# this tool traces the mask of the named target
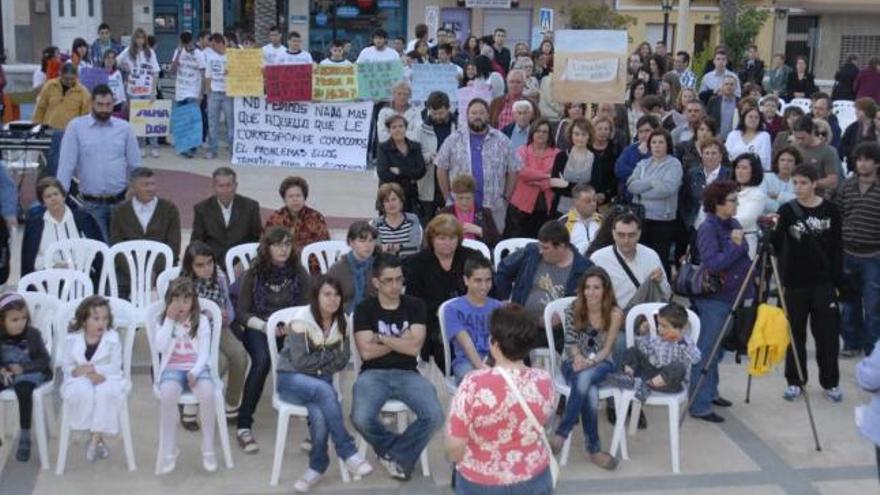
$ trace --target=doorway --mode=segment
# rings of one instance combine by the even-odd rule
[[[517,9],[484,9],[481,35],[492,35],[496,28],[502,27],[507,31],[506,44],[512,52],[515,44],[521,42],[531,46],[532,9],[521,8]]]
[[[50,9],[51,13],[52,43],[65,53],[69,53],[72,47],[74,38],[85,36],[93,38],[97,36],[97,30],[102,21],[102,0],[52,0]]]

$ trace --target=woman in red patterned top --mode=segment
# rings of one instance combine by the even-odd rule
[[[457,463],[455,477],[455,493],[460,495],[479,494],[541,495],[553,493],[553,483],[550,469],[551,454],[540,436],[546,433],[530,420],[520,405],[516,395],[508,386],[499,369],[503,368],[511,377],[537,420],[543,424],[547,422],[555,408],[555,397],[551,377],[546,371],[525,366],[523,359],[527,356],[533,340],[538,331],[532,318],[520,305],[512,304],[495,310],[490,317],[490,354],[495,367],[471,372],[464,378],[451,402],[447,431],[446,447],[450,458]]]
[[[324,216],[318,211],[306,206],[309,190],[308,184],[304,178],[297,176],[291,176],[284,179],[279,188],[279,193],[284,202],[284,206],[272,213],[265,225],[266,230],[274,226],[282,226],[291,232],[296,250],[301,251],[305,246],[314,242],[328,240],[330,239],[328,227]],[[317,259],[313,257],[310,261],[309,271],[314,274],[320,273]]]

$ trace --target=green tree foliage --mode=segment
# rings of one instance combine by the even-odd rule
[[[578,5],[570,9],[570,27],[573,29],[626,29],[628,26],[636,24],[637,19],[631,16],[621,14],[614,10],[608,5],[603,3],[592,5]]]
[[[749,45],[753,43],[763,26],[771,16],[770,10],[760,10],[752,6],[744,7],[740,6],[736,0],[723,0],[721,22],[721,41],[727,47],[729,58],[734,64],[741,64]]]

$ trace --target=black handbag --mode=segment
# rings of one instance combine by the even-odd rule
[[[696,297],[710,295],[716,293],[721,289],[723,280],[721,274],[713,274],[706,268],[701,265],[692,263],[690,245],[685,255],[684,261],[679,268],[677,275],[673,283],[673,291],[677,294],[688,297]]]

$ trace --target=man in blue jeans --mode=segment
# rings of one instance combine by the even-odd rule
[[[426,447],[435,431],[443,424],[443,412],[433,385],[417,372],[417,360],[426,336],[426,312],[424,303],[419,299],[402,294],[404,279],[400,261],[396,256],[381,254],[373,263],[372,282],[377,289],[378,296],[366,299],[356,306],[354,318],[354,333],[357,350],[363,362],[360,374],[353,388],[352,423],[376,452],[380,461],[393,479],[408,480],[422,452]],[[380,410],[388,400],[399,400],[415,413],[417,418],[401,435],[389,431],[379,419]]]

